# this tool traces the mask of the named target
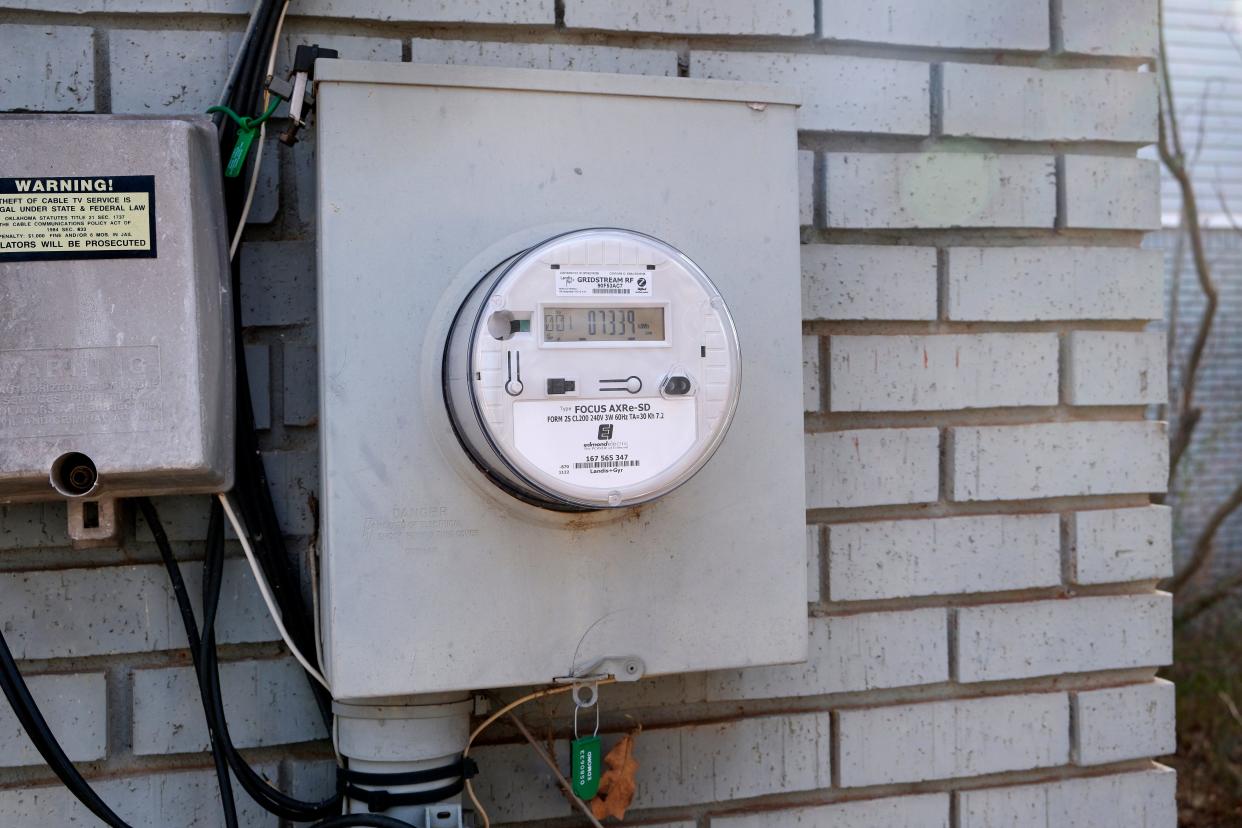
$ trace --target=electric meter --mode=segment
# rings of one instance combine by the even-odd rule
[[[725,302],[707,275],[684,254],[656,238],[622,229],[586,229],[554,237],[508,259],[486,274],[465,300],[452,325],[445,352],[445,397],[458,437],[476,463],[500,485],[521,498],[554,509],[595,509],[628,506],[658,498],[684,483],[706,464],[726,433],[739,397],[740,361],[736,332]]]

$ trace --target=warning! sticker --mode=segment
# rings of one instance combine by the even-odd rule
[[[0,262],[10,261],[121,258],[153,258],[157,256],[154,176],[103,176],[60,178],[0,178]]]
[[[577,485],[609,488],[642,482],[661,473],[674,463],[693,445],[696,438],[695,403],[693,399],[668,400],[657,398],[629,401],[585,400],[572,402],[534,401],[514,404],[514,440],[517,449],[545,473]]]

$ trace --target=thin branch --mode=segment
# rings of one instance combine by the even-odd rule
[[[1174,368],[1176,363],[1178,322],[1178,316],[1180,309],[1180,289],[1185,258],[1186,236],[1186,214],[1183,208],[1180,212],[1179,224],[1173,252],[1173,261],[1171,277],[1169,314],[1166,335],[1167,373],[1167,388],[1175,388]],[[1171,420],[1177,413],[1174,407],[1174,402],[1171,398],[1161,409],[1160,419]]]
[[[1216,316],[1219,301],[1218,293],[1206,252],[1194,185],[1186,166],[1168,63],[1163,21],[1163,4],[1161,4],[1161,24],[1159,28],[1159,64],[1162,98],[1158,148],[1162,162],[1179,187],[1196,274],[1205,299],[1205,308],[1197,329],[1186,365],[1181,374],[1182,382],[1176,410],[1179,414],[1176,431],[1171,439],[1169,473],[1170,489],[1201,414],[1196,411],[1194,397],[1199,377],[1199,372]]]
[[[1182,627],[1189,623],[1227,598],[1242,586],[1242,571],[1217,584],[1217,588],[1206,594],[1197,598],[1179,610],[1175,611],[1174,618],[1175,627]]]
[[[593,814],[589,806],[574,793],[571,785],[560,770],[556,763],[547,753],[523,723],[513,712],[509,712],[508,716],[539,757],[552,772],[558,783],[572,802],[576,805],[595,828],[605,828]]]
[[[1220,528],[1227,518],[1242,506],[1242,484],[1241,482],[1228,499],[1214,511],[1206,526],[1195,541],[1190,559],[1164,586],[1171,592],[1175,593],[1211,561],[1215,548],[1215,538]],[[1234,587],[1225,587],[1226,593]],[[1197,601],[1189,606],[1197,606]]]

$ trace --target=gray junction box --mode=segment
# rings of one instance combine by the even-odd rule
[[[543,71],[322,61],[318,63],[319,276],[322,431],[322,621],[326,667],[337,698],[344,701],[547,682],[607,662],[654,675],[804,660],[807,638],[795,101],[785,90],[755,84]],[[445,350],[454,318],[476,285],[500,263],[553,237],[590,228],[621,228],[660,239],[703,270],[733,315],[741,385],[731,424],[707,464],[671,492],[639,505],[561,512],[518,499],[477,467],[455,433],[445,401]],[[603,383],[580,358],[575,383],[500,378],[485,389],[503,406],[508,395],[546,399]],[[616,393],[660,401],[658,387],[693,394],[698,381],[644,376]],[[645,336],[658,340],[661,323],[651,308],[641,308]],[[589,311],[577,306],[554,311],[581,326]],[[531,334],[517,317],[495,337]],[[702,378],[710,372],[691,360],[684,373]],[[603,246],[594,263],[617,264]],[[504,352],[488,364],[505,371]]]
[[[208,118],[158,119],[129,116],[62,116],[0,115],[0,503],[62,497],[111,498],[135,495],[225,491],[232,485],[234,387],[231,292],[215,129]]]

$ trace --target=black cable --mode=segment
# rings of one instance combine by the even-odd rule
[[[276,816],[293,821],[306,822],[339,813],[341,800],[339,792],[318,802],[304,802],[277,790],[258,774],[239,753],[232,742],[223,705],[215,636],[215,624],[223,581],[224,549],[222,525],[222,510],[218,501],[213,501],[212,519],[209,525],[207,553],[204,562],[204,619],[200,655],[211,705],[208,715],[220,737],[221,746],[240,784],[257,803]]]
[[[376,814],[349,814],[330,818],[315,824],[312,828],[416,828],[412,824],[398,819]]]
[[[250,530],[256,559],[268,582],[289,634],[295,645],[317,666],[312,611],[302,593],[299,569],[286,547],[276,514],[253,420],[253,411],[241,329],[241,277],[239,263],[234,259],[231,272],[235,326],[236,380],[237,412],[234,498],[245,524]],[[238,112],[259,112],[272,50],[280,47],[274,40],[284,2],[270,0],[255,11],[258,17],[253,37],[241,55],[236,80],[226,104]],[[235,233],[242,223],[248,175],[223,179],[228,227]],[[332,722],[331,697],[316,683],[311,684],[325,726]],[[227,120],[221,134],[221,155],[227,158],[236,139],[236,125]]]
[[[104,803],[67,756],[42,715],[17,667],[16,662],[2,633],[0,633],[0,685],[25,732],[49,766],[69,791],[102,822],[111,828],[132,828]]]
[[[209,690],[200,656],[202,644],[185,582],[157,512],[149,498],[143,497],[135,500],[154,538],[170,581],[181,616],[197,678],[208,731],[210,748],[216,773],[226,828],[238,828],[237,810],[227,763],[211,713],[212,707]],[[209,522],[208,539],[209,545],[213,532],[223,539],[222,519],[214,514]]]

